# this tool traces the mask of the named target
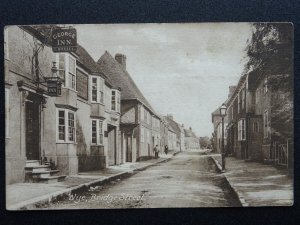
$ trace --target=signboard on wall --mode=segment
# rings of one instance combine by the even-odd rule
[[[52,48],[53,52],[73,52],[77,50],[77,32],[75,28],[54,28],[51,35]]]
[[[76,79],[76,83],[77,87],[76,88],[78,96],[86,100],[88,100],[88,75],[85,74],[79,70],[77,70]]]

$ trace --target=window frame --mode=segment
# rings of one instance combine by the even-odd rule
[[[76,113],[73,111],[68,109],[60,108],[56,108],[56,142],[59,143],[76,143]],[[64,127],[64,140],[60,139],[59,132],[60,131],[59,127],[62,126]],[[64,124],[62,125],[58,124],[60,123],[59,112],[64,112]],[[69,124],[69,114],[73,114],[73,121],[74,125],[72,128]],[[73,136],[74,140],[70,140],[70,128],[74,129],[73,130]]]
[[[91,125],[90,129],[91,133],[91,145],[94,146],[103,146],[104,144],[104,120],[101,119],[91,118]],[[93,142],[93,122],[95,122],[96,126],[96,142]]]
[[[59,75],[64,81],[63,82],[63,87],[71,89],[75,91],[76,91],[77,87],[77,66],[77,62],[75,57],[70,54],[66,53],[57,53],[56,56],[56,62],[58,66],[58,73],[61,73],[59,72],[64,71],[64,76],[63,78]],[[63,56],[64,60],[64,66],[63,64],[64,69],[60,68],[60,64],[61,60],[60,61],[60,56]],[[73,60],[74,62],[74,74],[70,69],[70,61]],[[70,78],[72,78],[71,83],[70,85]]]
[[[103,78],[99,76],[91,75],[90,78],[90,94],[90,99],[91,103],[97,103],[105,105],[104,104],[104,93],[105,89],[104,84],[105,82]],[[97,101],[93,100],[93,80],[96,79],[96,100]]]
[[[246,139],[246,120],[243,118],[244,119],[240,119],[238,122],[238,141],[245,141]]]
[[[111,109],[112,111],[120,113],[121,107],[121,100],[120,91],[116,89],[111,89]]]

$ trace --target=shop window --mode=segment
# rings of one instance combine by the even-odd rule
[[[76,120],[75,119],[75,114],[73,111],[65,109],[58,109],[57,118],[57,141],[60,142],[75,142],[76,129],[75,124]]]
[[[92,119],[91,122],[92,139],[92,144],[95,145],[103,145],[103,138],[104,140],[103,133],[104,135],[103,128],[103,121],[99,119]]]

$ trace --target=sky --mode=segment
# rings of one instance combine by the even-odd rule
[[[227,98],[230,85],[236,85],[242,72],[247,59],[245,50],[247,42],[251,37],[252,28],[250,23],[185,23],[181,24],[119,24],[73,25],[77,30],[77,42],[84,47],[96,62],[106,50],[113,56],[117,53],[125,54],[127,58],[126,65],[127,70],[143,94],[157,113],[161,115],[172,114],[176,122],[184,125],[186,129],[190,127],[199,136],[211,136],[213,129],[211,118],[211,113],[221,105]]]

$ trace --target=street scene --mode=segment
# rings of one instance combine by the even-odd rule
[[[4,31],[5,101],[6,206],[7,210],[35,210],[144,208],[293,206],[294,137],[293,38],[293,25],[288,23],[183,23],[179,24],[74,24],[6,26]]]

